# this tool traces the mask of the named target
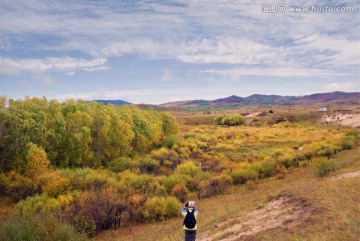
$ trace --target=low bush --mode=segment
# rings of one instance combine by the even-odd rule
[[[167,193],[170,194],[172,193],[172,191],[177,184],[186,184],[186,181],[182,176],[178,175],[172,175],[164,177],[161,179],[161,183],[165,186]]]
[[[115,224],[117,216],[117,212],[125,209],[125,203],[121,202],[121,198],[116,190],[109,188],[104,189],[87,191],[83,193],[75,200],[71,202],[70,206],[67,211],[62,213],[62,217],[70,223],[74,225],[79,232],[85,233],[89,236],[93,236],[97,230],[107,229],[111,228]]]
[[[275,175],[276,169],[276,165],[272,162],[267,160],[260,163],[251,164],[246,168],[251,169],[258,173],[258,177],[259,179],[263,179],[268,178]]]
[[[352,149],[355,145],[355,136],[353,135],[347,135],[341,139],[341,148],[344,150],[348,150]]]
[[[47,193],[48,195],[52,197],[56,197],[62,194],[66,194],[70,189],[70,184],[69,180],[65,178],[60,176],[54,172],[50,172],[43,175],[39,178],[39,182],[43,193]]]
[[[145,204],[146,208],[145,215],[146,219],[150,220],[163,221],[171,217],[176,216],[178,215],[182,205],[176,198],[172,197],[167,198],[161,197],[153,197],[149,199],[148,199]]]
[[[142,172],[146,173],[150,173],[155,172],[157,171],[159,167],[159,163],[155,160],[150,158],[145,158],[140,161],[140,168]]]
[[[314,171],[315,176],[320,177],[322,177],[321,178],[326,176],[335,169],[333,160],[332,159],[322,158],[317,160],[316,160],[315,164]]]
[[[60,204],[58,200],[58,199],[50,197],[46,194],[42,194],[40,195],[36,195],[25,199],[20,201],[16,206],[16,213],[19,215],[24,216],[29,215],[32,213],[44,213],[49,212],[58,213],[60,210]]]
[[[166,202],[165,198],[159,197],[153,197],[149,199],[146,202],[145,207],[146,205],[146,210],[145,215],[146,219],[154,220],[159,221],[164,221],[166,216],[166,207],[165,202]]]
[[[194,177],[195,176],[201,172],[201,168],[193,163],[192,161],[188,161],[188,162],[183,163],[177,166],[177,167],[175,171],[176,174],[180,174],[187,175]]]
[[[85,236],[81,234],[76,232],[74,228],[70,225],[61,221],[54,215],[48,213],[46,214],[33,214],[23,217],[17,217],[13,219],[8,221],[0,226],[0,240],[5,241],[28,241],[32,240],[51,241],[57,241],[80,240],[78,241],[86,240]]]
[[[175,197],[182,203],[186,200],[188,199],[189,190],[188,190],[184,184],[180,183],[177,183],[172,190],[171,195]]]
[[[248,168],[239,168],[241,169],[236,169],[231,172],[230,175],[232,179],[234,184],[244,184],[249,181],[253,181],[257,180],[258,176],[258,174],[256,170]]]
[[[114,160],[109,163],[108,168],[110,170],[114,172],[121,172],[126,170],[130,170],[133,165],[133,162],[131,158],[126,157],[122,157]]]
[[[214,124],[219,125],[235,126],[244,124],[245,123],[245,119],[242,115],[238,114],[231,114],[233,115],[219,116],[215,117],[213,120]]]
[[[180,141],[178,136],[176,135],[172,135],[170,136],[169,136],[165,139],[164,143],[164,147],[165,146],[169,148],[171,148],[175,145],[179,144]]]
[[[182,206],[182,202],[181,204],[176,198],[172,197],[167,197],[166,200],[166,209],[167,217],[175,217],[179,215],[179,212]]]
[[[204,198],[209,197],[220,194],[225,192],[232,182],[232,180],[230,176],[224,173],[217,176],[212,177],[209,179],[204,180],[200,181],[199,185],[198,186],[198,195],[200,198]]]
[[[9,172],[9,173],[0,175],[0,187],[2,191],[1,192],[6,195],[10,197],[16,202],[26,198],[26,197],[34,195],[37,191],[35,186],[33,180],[27,177],[25,177],[18,173],[14,171]]]

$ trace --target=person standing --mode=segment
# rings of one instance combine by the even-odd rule
[[[195,241],[196,237],[197,225],[197,220],[198,210],[195,206],[195,202],[193,201],[189,201],[189,202],[185,204],[181,211],[181,214],[185,217],[183,223],[183,228],[185,231],[185,241]]]

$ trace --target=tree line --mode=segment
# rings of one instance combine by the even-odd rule
[[[26,98],[22,100],[15,100],[0,96],[0,172],[6,172],[12,170],[23,172],[26,165],[26,156],[28,152],[30,142],[44,149],[50,162],[53,167],[96,167],[105,166],[116,158],[146,153],[153,149],[161,146],[170,137],[177,134],[178,128],[174,117],[166,112],[159,112],[151,110],[141,110],[135,106],[127,105],[119,107],[112,105],[105,105],[94,102],[67,100],[61,104],[55,100],[49,101],[45,98]]]

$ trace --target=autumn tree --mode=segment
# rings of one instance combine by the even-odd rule
[[[47,158],[47,156],[45,152],[42,148],[37,146],[36,144],[30,143],[29,144],[29,150],[27,156],[26,155],[27,165],[25,171],[25,175],[35,180],[39,178],[42,175],[50,171],[49,170],[50,163]]]

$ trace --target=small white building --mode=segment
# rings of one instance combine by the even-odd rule
[[[327,110],[327,108],[326,107],[322,107],[320,108],[319,108],[318,112],[326,112]]]

